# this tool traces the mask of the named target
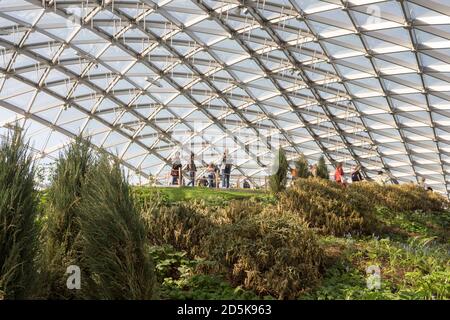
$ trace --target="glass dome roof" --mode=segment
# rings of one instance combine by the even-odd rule
[[[254,185],[263,185],[277,148],[282,147],[290,160],[295,160],[301,152],[312,162],[325,155],[330,166],[342,160],[347,171],[354,164],[361,164],[367,177],[383,168],[398,182],[416,181],[423,176],[434,190],[448,193],[450,154],[450,6],[447,1],[427,0],[382,1],[360,0],[246,0],[204,1],[174,0],[0,0],[0,134],[4,135],[17,122],[23,127],[41,164],[50,163],[73,137],[80,134],[90,138],[93,144],[117,156],[136,182],[144,182],[152,176],[161,184],[166,184],[171,155],[180,150],[186,162],[191,151],[195,153],[197,164],[202,168],[212,161],[218,162],[225,149],[233,159],[233,179],[249,178]]]

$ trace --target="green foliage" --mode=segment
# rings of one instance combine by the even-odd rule
[[[96,168],[89,174],[87,187],[83,190],[82,213],[80,220],[83,251],[82,256],[82,264],[87,270],[88,277],[82,290],[84,297],[99,299],[150,299],[154,296],[156,280],[152,262],[146,248],[146,235],[144,223],[135,208],[129,185],[125,179],[118,163],[110,164],[110,160],[106,156],[102,156]]]
[[[167,245],[163,246],[155,246],[150,249],[150,253],[155,263],[159,281],[161,284],[161,299],[194,300],[241,300],[258,299],[259,297],[252,292],[244,290],[240,287],[234,288],[220,276],[210,275],[198,273],[197,266],[208,263],[200,259],[188,260],[186,252],[175,251],[173,247]]]
[[[340,247],[337,260],[328,269],[321,284],[301,297],[305,299],[450,299],[450,271],[448,246],[443,246],[434,242],[432,238],[414,237],[405,244],[387,239],[369,238],[356,239],[350,238],[345,239],[329,237],[324,239],[322,245]],[[380,290],[375,289],[369,290],[366,284],[366,268],[372,265],[379,266],[381,273],[381,286]]]
[[[189,187],[179,187],[175,188],[171,187],[133,187],[133,194],[135,195],[138,206],[145,210],[147,206],[158,207],[177,203],[197,201],[201,200],[213,206],[225,206],[229,201],[237,199],[248,199],[253,198],[259,201],[266,202],[273,202],[274,197],[267,193],[255,190],[227,190],[211,188]]]
[[[295,215],[280,211],[274,206],[263,205],[255,201],[234,200],[225,207],[211,207],[201,203],[165,208],[144,215],[148,223],[150,241],[156,245],[169,244],[178,250],[186,251],[189,257],[200,257],[213,263],[203,267],[204,272],[211,274],[224,274],[232,285],[254,291],[261,296],[270,295],[281,299],[294,298],[305,288],[315,282],[320,275],[321,252],[317,247],[313,232]]]
[[[37,232],[35,222],[38,211],[37,193],[34,184],[35,171],[33,161],[27,150],[27,146],[24,142],[18,126],[15,133],[7,137],[0,145],[0,295],[1,299],[22,299],[30,297],[36,273],[34,261],[37,245]]]
[[[281,147],[277,152],[274,164],[273,163],[274,174],[270,176],[269,180],[270,184],[270,189],[273,193],[277,193],[282,191],[286,188],[287,178],[288,165],[286,157],[285,152]]]
[[[435,237],[437,242],[445,243],[449,243],[450,239],[450,234],[448,230],[450,230],[450,212],[446,211],[442,212],[434,212],[431,214],[427,212],[420,211],[406,212],[395,212],[385,207],[379,207],[377,210],[377,215],[385,226],[384,233],[391,237],[401,241],[405,241],[414,236]]]
[[[317,165],[317,177],[329,180],[329,171],[325,161],[325,157],[322,155],[319,159]]]
[[[93,167],[95,162],[94,155],[91,150],[88,142],[79,137],[60,155],[56,163],[56,168],[51,181],[51,185],[45,195],[45,202],[43,206],[46,210],[46,218],[41,238],[44,243],[41,260],[43,295],[53,299],[70,298],[75,298],[77,290],[67,290],[66,281],[66,270],[69,265],[79,265],[80,261],[81,249],[79,241],[80,231],[79,216],[83,190],[86,184],[86,177]]]
[[[194,256],[201,251],[203,239],[209,235],[214,227],[213,223],[210,218],[205,213],[207,207],[205,203],[200,202],[192,204],[185,203],[170,207],[162,207],[148,211],[142,213],[147,226],[150,243],[154,245],[160,245],[169,244],[179,251],[187,251],[190,256]]]
[[[427,191],[413,184],[406,184],[381,186],[376,183],[370,182],[363,182],[349,185],[349,192],[356,194],[364,195],[372,206],[381,206],[389,208],[392,211],[402,212],[420,210],[428,212],[444,211],[449,208],[449,201],[441,195],[435,192]]]
[[[279,202],[283,209],[294,212],[308,221],[312,227],[319,229],[322,233],[338,235],[342,235],[350,232],[357,233],[371,233],[377,230],[377,221],[373,207],[367,205],[367,201],[363,195],[352,194],[348,194],[346,189],[331,181],[318,178],[313,178],[309,179],[300,179],[296,180],[293,186],[280,195]]]
[[[299,178],[308,178],[310,175],[309,169],[309,165],[307,160],[303,153],[301,154],[299,158],[295,163],[296,168],[297,170],[297,174]]]
[[[208,253],[208,259],[219,262],[217,272],[225,272],[233,285],[239,285],[246,289],[253,290],[262,296],[270,295],[279,299],[294,299],[306,288],[316,283],[319,277],[322,260],[322,251],[318,247],[314,233],[308,229],[306,224],[295,215],[288,212],[279,211],[274,207],[268,207],[262,208],[250,202],[237,204],[231,203],[228,207],[223,209],[228,217],[212,234],[205,246]],[[243,207],[248,207],[244,212]]]

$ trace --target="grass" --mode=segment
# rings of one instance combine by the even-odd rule
[[[215,204],[222,204],[229,201],[237,199],[243,200],[244,199],[255,198],[264,201],[270,201],[274,198],[265,191],[259,190],[220,189],[196,187],[195,188],[189,187],[155,187],[151,188],[145,187],[135,187],[133,190],[138,197],[152,196],[152,194],[159,193],[165,203],[169,204],[194,200],[202,200],[208,203]]]
[[[326,263],[324,275],[318,285],[305,291],[297,299],[450,299],[450,235],[449,231],[450,219],[450,212],[426,213],[420,211],[406,212],[393,212],[386,208],[376,208],[377,215],[385,227],[379,237],[373,236],[329,236],[323,235],[319,237],[320,244],[325,251]],[[233,287],[219,276],[206,275],[196,271],[191,261],[186,261],[180,265],[181,269],[188,272],[179,272],[171,275],[162,280],[162,288],[163,298],[190,299],[253,299],[272,298],[258,296],[254,293]],[[256,197],[263,201],[273,201],[271,197],[263,192],[251,192],[235,190],[229,191],[212,189],[170,188],[158,188],[165,197],[168,203],[193,200],[204,200],[225,205],[228,200]],[[381,269],[381,288],[373,291],[367,287],[367,267],[374,265]],[[156,259],[158,265],[167,263],[167,259]],[[179,252],[175,254],[185,255]]]
[[[450,212],[396,212],[383,207],[376,207],[376,215],[383,226],[378,236],[346,235],[337,236],[319,235],[319,242],[325,253],[325,266],[321,280],[316,286],[307,289],[296,298],[301,299],[450,299]],[[188,257],[184,251],[162,246],[151,248],[149,255],[153,257],[160,287],[157,297],[163,299],[186,299],[190,300],[207,299],[274,299],[270,296],[262,296],[250,290],[234,285],[221,274],[208,274],[204,272],[209,262],[195,257]],[[244,200],[252,198],[264,203],[275,203],[275,197],[261,190],[232,190],[180,187],[133,187],[133,192],[139,199],[156,199],[170,206],[178,203],[200,201],[208,205],[226,207],[233,200]],[[367,286],[367,267],[373,265],[381,268],[381,289],[371,291]],[[45,194],[40,200],[45,201]]]
[[[321,284],[300,298],[305,299],[427,299],[450,299],[450,270],[448,248],[440,244],[430,242],[429,238],[413,238],[404,243],[386,238],[380,239],[373,237],[358,239],[329,237],[322,238],[322,245],[327,248],[330,259],[330,263]],[[380,268],[381,286],[380,290],[368,290],[367,285],[367,276],[366,271],[369,266],[376,266]]]
[[[435,237],[438,242],[445,243],[450,243],[450,212],[432,213],[434,214],[425,213],[421,211],[405,212],[395,213],[397,212],[392,212],[386,208],[378,208],[377,213],[381,220],[387,227],[388,235],[400,241],[406,241],[410,238],[418,236],[425,237]]]

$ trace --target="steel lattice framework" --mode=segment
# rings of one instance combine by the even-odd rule
[[[44,163],[56,157],[61,149],[76,135],[82,134],[98,147],[116,155],[135,178],[146,179],[152,176],[163,183],[170,164],[170,157],[179,149],[186,155],[194,150],[199,166],[218,160],[225,149],[234,159],[233,177],[246,177],[256,184],[262,184],[277,148],[282,147],[292,161],[302,153],[312,162],[324,154],[330,166],[342,160],[348,168],[359,163],[369,178],[383,167],[398,182],[416,181],[423,176],[434,189],[448,194],[450,154],[450,5],[447,1],[423,0],[374,1],[370,0],[226,0],[222,1],[198,0],[0,0],[0,134],[4,135],[16,122],[25,128],[37,158]]]

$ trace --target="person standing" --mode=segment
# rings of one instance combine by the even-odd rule
[[[292,181],[295,181],[298,177],[298,171],[296,167],[294,166],[291,170],[291,175]]]
[[[385,171],[380,170],[379,172],[378,170],[377,176],[375,178],[375,182],[382,186],[386,185],[389,179],[387,175],[383,172]]]
[[[210,163],[207,168],[208,178],[208,187],[210,188],[214,188],[215,186],[215,180],[216,166],[212,163]]]
[[[189,173],[190,180],[187,186],[193,185],[191,186],[194,187],[195,185],[195,179],[197,170],[194,159],[195,159],[195,156],[193,152],[192,151],[190,157],[190,161],[188,164],[187,169]]]
[[[426,179],[425,177],[421,177],[418,184],[421,189],[422,187],[422,189],[426,190],[428,189],[428,185],[426,183]]]
[[[343,166],[342,162],[339,162],[337,165],[334,177],[336,182],[341,185],[345,185],[345,181],[344,176]]]
[[[230,177],[231,173],[232,165],[231,159],[227,156],[226,151],[225,151],[223,155],[221,166],[222,182],[222,188],[229,188],[230,186]]]
[[[314,165],[311,165],[309,169],[310,169],[310,173],[312,177],[317,177],[317,164],[312,164]]]
[[[363,178],[361,172],[361,167],[360,165],[356,165],[352,170],[351,177],[352,182],[358,182],[363,180]]]
[[[172,167],[171,171],[172,181],[172,185],[180,185],[181,180],[180,173],[182,165],[181,166],[180,152],[177,151],[172,159]]]

